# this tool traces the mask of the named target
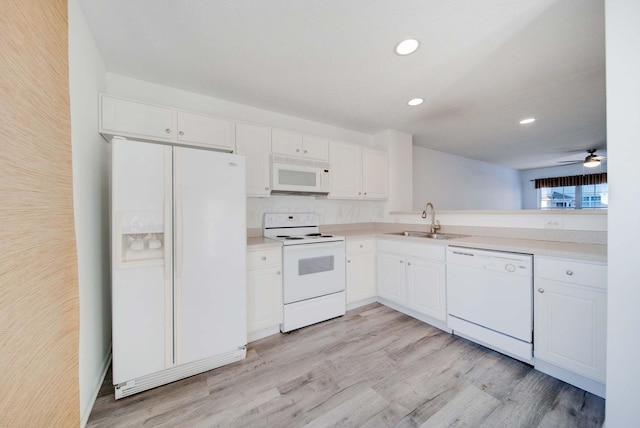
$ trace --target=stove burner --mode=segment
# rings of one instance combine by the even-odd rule
[[[306,234],[305,236],[312,237],[318,236],[322,236],[322,234],[320,233],[308,233],[310,234]]]
[[[289,235],[278,235],[275,237],[280,238],[289,238]]]
[[[320,235],[320,237],[327,238],[333,237],[333,235]]]
[[[295,236],[289,236],[284,239],[289,240],[300,240],[304,239],[303,237]]]

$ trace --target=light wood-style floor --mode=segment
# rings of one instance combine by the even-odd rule
[[[371,304],[349,312],[345,316],[287,334],[279,334],[249,344],[246,360],[126,398],[115,401],[109,372],[88,421],[88,427],[177,427],[292,427],[309,426],[320,427],[349,426],[384,427],[389,426],[412,427],[601,427],[604,419],[604,400],[596,396],[536,371],[532,367],[437,329],[379,304]]]

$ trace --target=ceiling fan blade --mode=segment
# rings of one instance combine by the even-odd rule
[[[584,163],[584,160],[574,160],[572,161],[558,161],[557,163],[569,164],[573,164]]]

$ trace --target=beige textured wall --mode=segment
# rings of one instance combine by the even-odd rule
[[[0,426],[79,426],[78,381],[78,284],[72,201],[72,176],[68,74],[67,4],[65,0],[1,0],[0,29],[0,187]]]

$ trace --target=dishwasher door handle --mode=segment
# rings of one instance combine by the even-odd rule
[[[472,253],[471,253],[455,251],[452,251],[453,253],[454,254],[466,256],[470,256],[472,257],[476,255]]]

